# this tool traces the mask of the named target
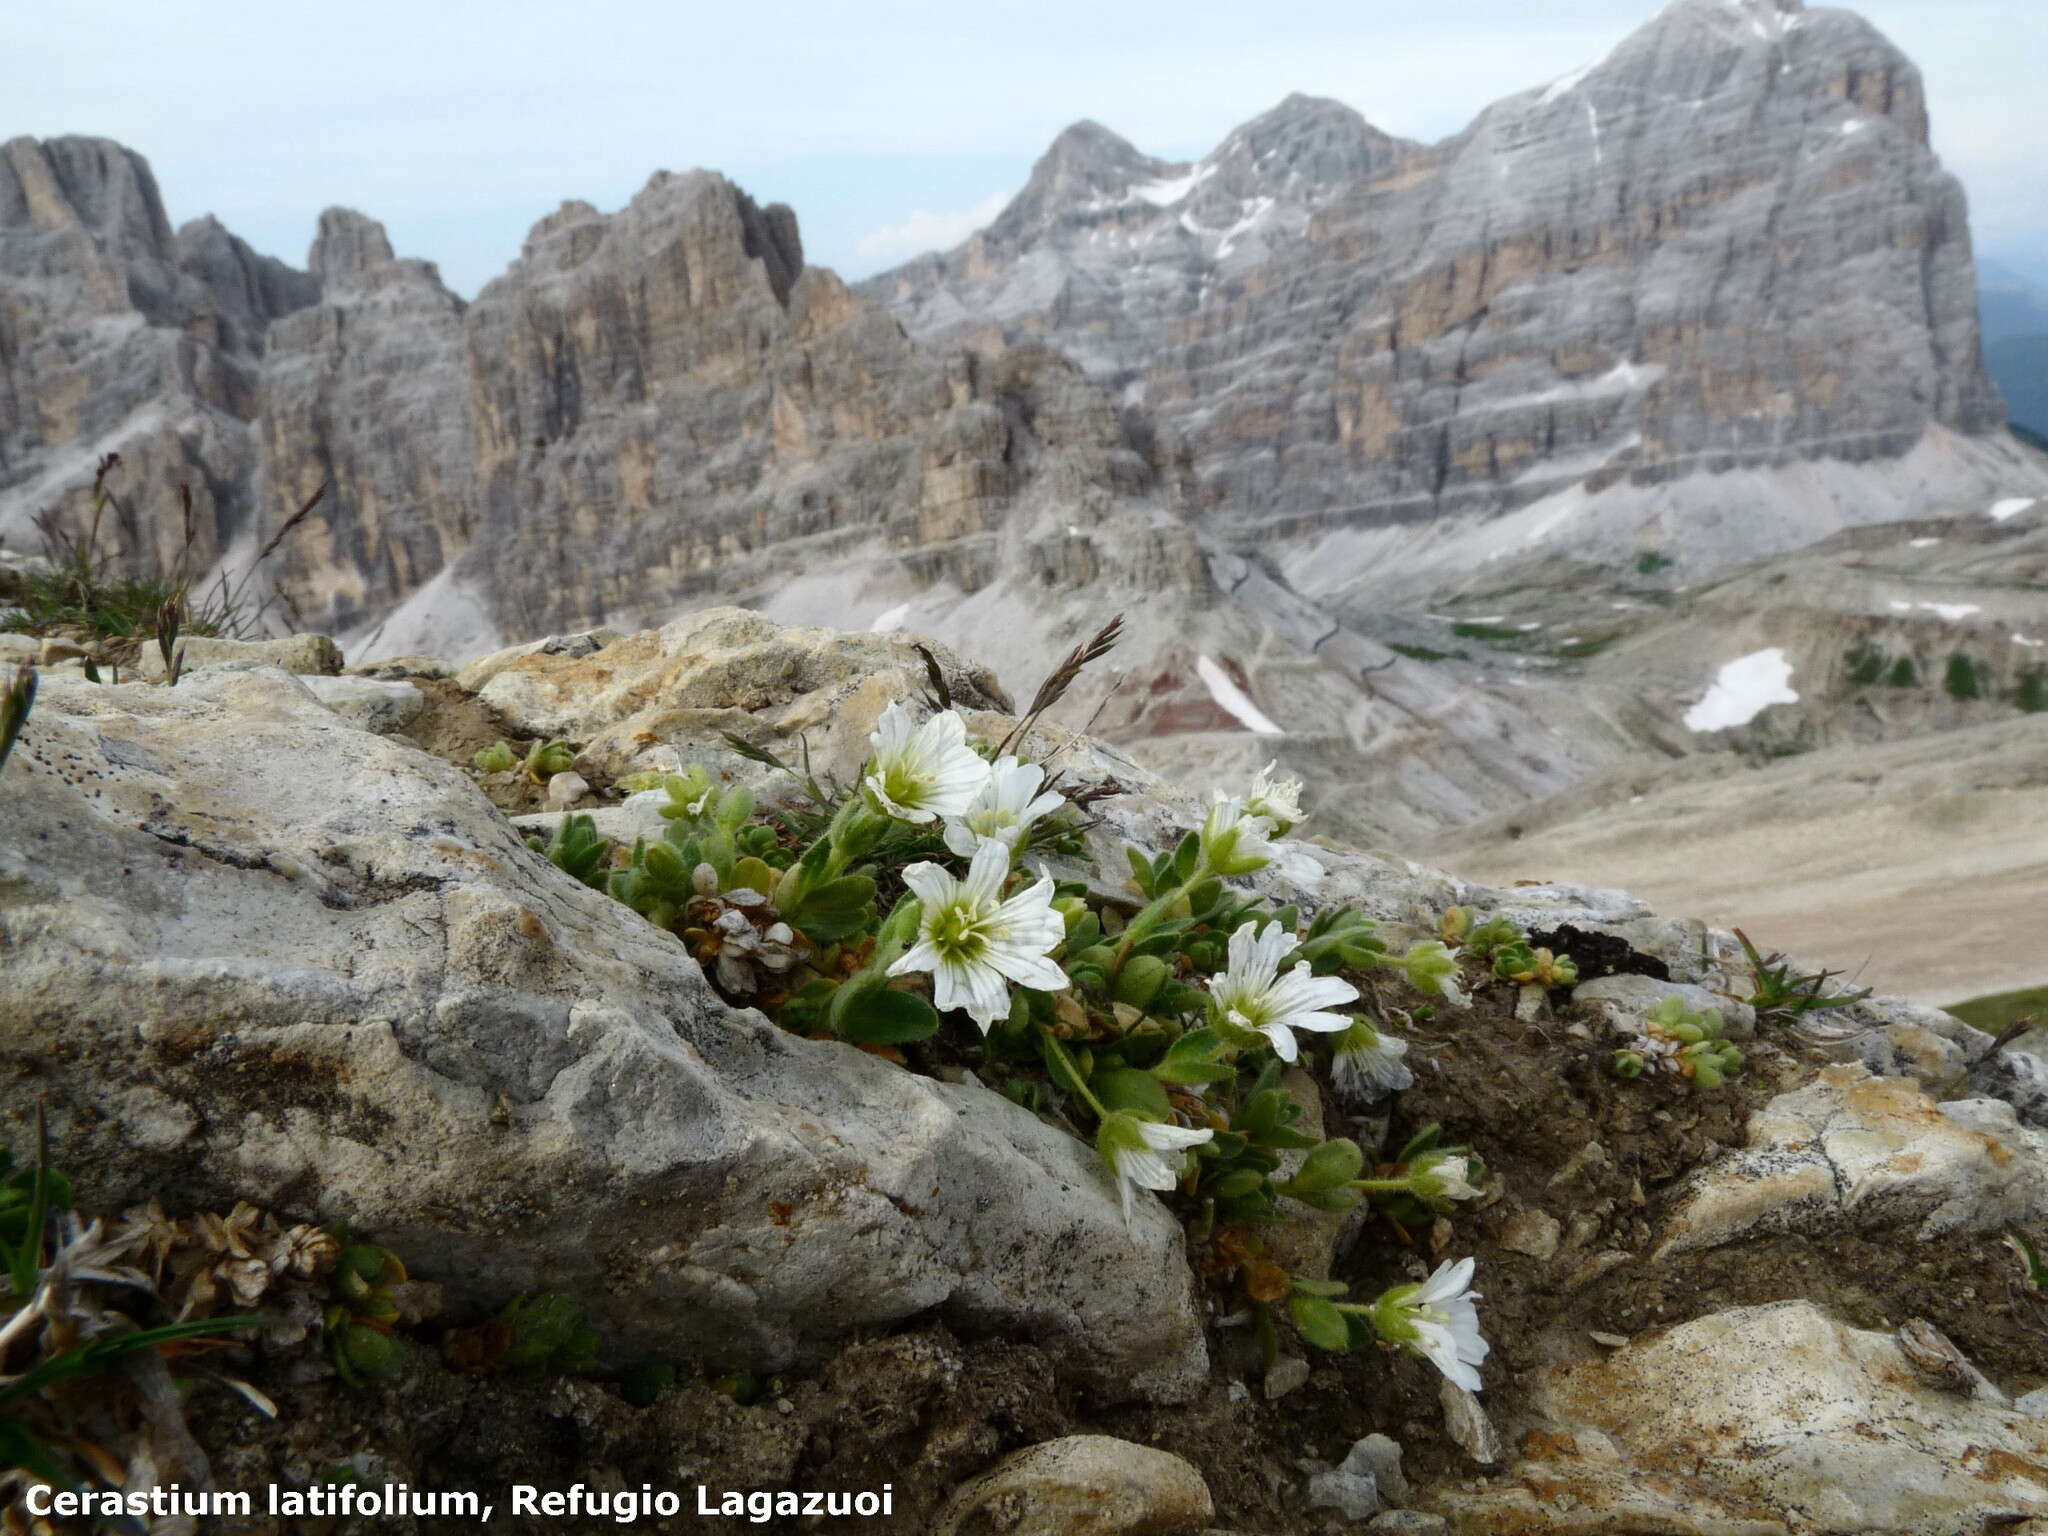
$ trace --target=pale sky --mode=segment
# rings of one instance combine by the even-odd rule
[[[1487,103],[1595,60],[1656,11],[1652,0],[1238,0],[866,0],[784,0],[775,6],[671,0],[362,0],[316,8],[237,0],[12,0],[0,5],[0,138],[80,133],[116,137],[151,160],[174,224],[210,211],[259,249],[302,265],[319,209],[352,205],[385,222],[400,253],[434,259],[453,288],[470,295],[514,258],[527,228],[567,197],[616,209],[656,170],[720,169],[758,198],[796,207],[809,259],[855,278],[960,238],[994,214],[1062,126],[1092,116],[1157,156],[1191,159],[1293,90],[1345,100],[1384,130],[1428,142],[1458,131]],[[2048,74],[2048,4],[2041,0],[1869,0],[1859,8],[1924,68],[1938,150],[1968,187],[1980,249],[2048,278],[2048,197],[2044,197],[2039,96]]]

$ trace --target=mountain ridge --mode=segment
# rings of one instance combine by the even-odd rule
[[[98,452],[121,447],[137,502],[162,507],[180,478],[204,482],[202,559],[246,562],[323,483],[329,492],[276,560],[275,582],[302,624],[342,633],[358,656],[481,650],[522,635],[657,623],[691,607],[736,600],[790,621],[910,628],[968,644],[999,631],[1012,682],[1027,680],[1115,607],[1132,612],[1126,691],[1086,701],[1132,749],[1256,767],[1272,727],[1327,785],[1397,784],[1378,830],[1404,834],[1480,815],[1492,798],[1542,796],[1678,727],[1643,704],[1530,690],[1530,679],[1446,662],[1431,618],[1523,581],[1624,597],[1634,562],[1655,558],[1677,584],[1861,524],[1963,515],[2048,493],[2048,462],[2013,443],[1979,361],[1966,207],[1929,150],[1918,74],[1873,28],[1846,13],[1742,0],[1680,0],[1591,69],[1510,97],[1437,146],[1394,139],[1339,102],[1293,95],[1191,162],[1153,159],[1096,122],[1060,134],[1018,200],[958,250],[856,288],[805,262],[796,216],[711,172],[659,173],[615,213],[571,199],[537,221],[509,269],[466,304],[361,213],[323,213],[307,274],[261,262],[215,224],[195,229],[186,270],[139,156],[103,142],[12,143],[0,202],[0,387],[66,404],[0,444],[0,532],[88,481]]]

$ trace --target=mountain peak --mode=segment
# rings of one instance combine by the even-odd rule
[[[1185,165],[1160,161],[1144,155],[1126,139],[1093,120],[1083,119],[1062,130],[1035,165],[1025,187],[988,229],[990,238],[1000,241],[1024,240],[1071,212],[1122,200],[1134,185],[1166,178],[1186,169]]]
[[[394,254],[383,224],[355,210],[332,206],[320,214],[315,238],[308,255],[308,269],[324,285],[394,261]]]

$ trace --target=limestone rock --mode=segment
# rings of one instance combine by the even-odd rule
[[[2012,1105],[1991,1098],[1934,1103],[1909,1079],[1872,1077],[1859,1065],[1827,1067],[1815,1082],[1773,1100],[1750,1119],[1747,1148],[1709,1167],[1684,1191],[1658,1250],[1667,1256],[1723,1244],[1753,1233],[1826,1231],[1847,1221],[1866,1229],[1907,1228],[1924,1240],[1949,1232],[1986,1232],[2026,1226],[2048,1212],[2048,1135],[2021,1125]]]
[[[1747,1041],[1755,1036],[1756,1016],[1754,1008],[1696,984],[1660,981],[1648,976],[1622,974],[1597,978],[1581,983],[1573,993],[1575,1001],[1608,1004],[1610,1017],[1639,1021],[1667,997],[1677,996],[1690,1011],[1704,1012],[1710,1009],[1719,1014],[1728,1038]]]
[[[1548,1368],[1537,1380],[1531,1409],[1547,1426],[1503,1482],[1481,1492],[1447,1492],[1437,1503],[1461,1536],[1510,1530],[1544,1536],[1636,1529],[1704,1536],[1796,1536],[1824,1532],[1881,1531],[1902,1536],[1944,1536],[2048,1513],[2048,1424],[2015,1411],[1932,1387],[1917,1376],[1892,1335],[1849,1328],[1802,1301],[1708,1315],[1600,1359]]]
[[[1106,1436],[1078,1435],[1034,1446],[1016,1454],[957,1490],[941,1516],[934,1536],[1198,1536],[1214,1516],[1212,1500],[1200,1473],[1179,1456]]]
[[[8,836],[0,839],[0,1006],[8,1059],[41,1065],[2,1097],[11,1116],[46,1098],[60,1160],[93,1208],[119,1208],[150,1195],[211,1209],[244,1197],[353,1223],[478,1305],[549,1287],[577,1295],[618,1350],[691,1354],[772,1369],[815,1355],[845,1333],[933,1313],[964,1327],[1032,1335],[1080,1379],[1117,1395],[1173,1396],[1198,1380],[1205,1358],[1179,1227],[1157,1202],[1141,1202],[1131,1228],[1090,1147],[971,1082],[940,1084],[839,1045],[800,1040],[716,999],[680,943],[532,855],[461,770],[347,723],[275,669],[203,671],[174,688],[51,680],[7,769]],[[155,1107],[133,1137],[118,1122],[129,1088]]]
[[[1386,1504],[1400,1504],[1409,1496],[1409,1487],[1400,1467],[1401,1446],[1386,1436],[1376,1434],[1356,1441],[1339,1467],[1311,1475],[1305,1488],[1309,1508],[1332,1508],[1349,1520],[1365,1520],[1381,1511]]]
[[[301,680],[314,697],[345,719],[381,736],[405,731],[420,715],[426,702],[423,695],[411,683],[338,676],[308,675]]]
[[[1513,1212],[1503,1221],[1499,1238],[1500,1247],[1547,1262],[1557,1254],[1563,1229],[1557,1218],[1544,1211],[1532,1209]]]
[[[851,777],[868,753],[868,736],[888,703],[927,691],[926,670],[910,639],[893,635],[829,636],[820,630],[784,627],[741,609],[710,609],[599,648],[544,641],[481,659],[460,675],[520,735],[566,738],[581,744],[583,760],[612,775],[644,768],[677,769],[694,755],[715,754],[723,766],[735,763],[720,734],[730,730],[795,762],[806,745],[817,773]],[[990,673],[941,651],[940,660],[954,698],[963,708],[1009,705]]]
[[[327,635],[306,633],[271,640],[241,640],[193,635],[177,642],[184,657],[184,671],[189,674],[201,668],[226,664],[274,666],[295,674],[329,676],[339,675],[343,655]],[[136,671],[145,680],[158,681],[166,674],[161,650],[153,642],[144,645],[137,658]]]

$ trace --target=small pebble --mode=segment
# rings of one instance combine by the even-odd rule
[[[1274,1401],[1297,1389],[1308,1381],[1312,1369],[1306,1360],[1296,1357],[1287,1357],[1279,1360],[1267,1370],[1263,1383],[1263,1393],[1267,1400]]]

